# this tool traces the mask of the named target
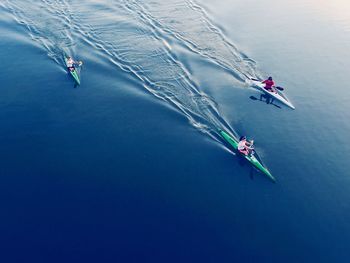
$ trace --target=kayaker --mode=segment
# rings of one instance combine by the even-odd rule
[[[240,140],[238,144],[237,148],[239,152],[245,155],[250,155],[252,152],[254,148],[253,147],[253,139],[252,141],[248,141],[246,137],[247,136],[241,136]]]
[[[75,69],[76,64],[78,66],[80,66],[80,62],[78,62],[74,61],[71,57],[67,57],[67,63],[66,61],[67,67],[67,69],[70,71],[74,71]]]
[[[268,91],[271,92],[275,92],[276,94],[276,91],[274,87],[275,86],[275,82],[273,80],[271,76],[269,77],[267,77],[269,78],[261,82],[266,85],[265,86],[264,88]]]

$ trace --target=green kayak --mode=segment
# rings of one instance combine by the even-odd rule
[[[256,155],[255,152],[252,156],[248,156],[241,154],[240,155],[244,157],[246,159],[255,167],[260,171],[263,173],[273,181],[275,182],[276,181],[275,179],[268,170],[255,156]],[[237,140],[224,131],[223,130],[219,130],[220,135],[235,149],[238,153],[237,149],[238,145],[238,140]]]
[[[80,85],[80,79],[78,74],[77,69],[75,69],[71,71],[69,70],[71,75],[72,75],[77,84]],[[68,59],[69,58],[65,57],[66,66],[68,67],[67,61]]]

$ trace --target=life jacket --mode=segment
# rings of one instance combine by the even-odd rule
[[[268,79],[262,82],[263,83],[266,85],[265,88],[270,88],[275,85],[274,81],[272,80],[268,80]]]

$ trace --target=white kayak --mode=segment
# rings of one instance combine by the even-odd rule
[[[249,80],[251,84],[251,85],[256,87],[258,88],[266,94],[279,101],[285,105],[293,109],[295,109],[295,108],[291,102],[288,99],[282,92],[275,88],[276,92],[272,91],[269,91],[265,89],[265,84],[261,83],[261,81],[259,80],[251,79]]]

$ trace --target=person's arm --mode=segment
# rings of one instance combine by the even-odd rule
[[[80,67],[82,65],[82,61],[74,61],[74,65],[77,65],[75,66]]]
[[[254,141],[253,140],[251,141],[246,141],[246,147],[250,149],[253,149],[253,145]]]
[[[277,93],[277,90],[275,86],[275,82],[273,82],[273,85],[271,87],[273,91]]]

